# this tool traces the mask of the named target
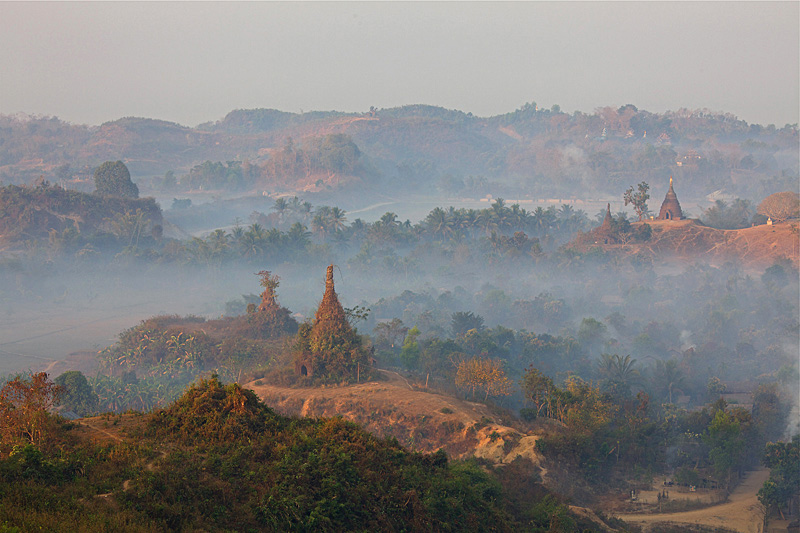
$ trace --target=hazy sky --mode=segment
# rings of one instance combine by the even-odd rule
[[[234,108],[273,108],[294,112],[314,110],[358,111],[409,104],[430,104],[486,116],[509,112],[532,100],[547,108],[558,103],[563,110],[591,113],[598,107],[631,104],[656,113],[685,107],[730,112],[747,121],[780,126],[798,122],[800,26],[800,2],[486,2],[402,3],[272,2],[254,3],[132,2],[0,2],[0,112],[54,115],[74,123],[96,124],[126,116],[158,118],[191,126],[220,119]]]

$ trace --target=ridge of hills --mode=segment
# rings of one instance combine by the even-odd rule
[[[54,180],[86,179],[95,166],[106,160],[123,160],[140,183],[174,170],[179,175],[206,161],[239,161],[254,165],[264,164],[291,139],[300,144],[332,134],[345,134],[355,142],[372,172],[362,176],[363,182],[383,187],[416,184],[434,188],[439,180],[471,176],[513,184],[520,192],[537,195],[573,193],[578,187],[586,194],[614,193],[640,179],[664,179],[672,173],[683,183],[683,195],[706,195],[723,187],[744,197],[789,188],[797,176],[798,132],[795,124],[778,129],[749,124],[729,114],[687,109],[658,114],[628,106],[598,109],[594,114],[564,113],[557,109],[539,109],[533,102],[503,115],[484,117],[434,106],[414,105],[356,113],[314,111],[300,114],[268,109],[234,110],[221,120],[192,127],[150,118],[126,117],[97,126],[73,125],[52,117],[0,116],[0,179],[5,183],[25,183],[42,176]],[[759,183],[772,180],[781,182],[762,192]]]

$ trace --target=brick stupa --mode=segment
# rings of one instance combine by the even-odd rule
[[[673,179],[671,175],[669,189],[662,204],[657,220],[681,220],[684,218],[682,212],[679,202],[673,188]]]

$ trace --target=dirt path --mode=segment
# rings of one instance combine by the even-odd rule
[[[120,436],[119,435],[98,427],[85,419],[76,419],[76,423],[89,429],[94,432],[99,433],[106,437],[119,442],[125,442],[125,439]],[[154,471],[155,463],[158,458],[166,457],[167,453],[163,450],[159,450],[159,457],[147,463],[144,467],[146,471],[150,472]],[[124,492],[129,490],[132,479],[124,479],[122,487]],[[110,493],[98,494],[95,497],[104,498],[108,498],[113,496],[113,492],[108,492]]]
[[[760,503],[757,497],[757,492],[769,476],[769,469],[762,468],[747,473],[742,481],[731,494],[727,502],[707,508],[683,512],[652,514],[618,514],[617,517],[633,524],[644,525],[647,532],[647,527],[657,523],[667,523],[701,525],[725,528],[743,533],[761,533],[763,529],[763,516]]]
[[[80,425],[87,427],[96,432],[101,433],[110,438],[119,442],[124,442],[124,439],[120,437],[120,436],[105,430],[97,427],[83,419],[78,419],[74,421]]]

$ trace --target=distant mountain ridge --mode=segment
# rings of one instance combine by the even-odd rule
[[[261,166],[291,140],[298,146],[333,133],[348,135],[376,171],[370,184],[383,187],[422,186],[450,194],[463,193],[463,182],[473,176],[504,187],[503,193],[533,196],[616,193],[641,180],[664,180],[674,174],[684,196],[702,196],[721,189],[740,196],[757,197],[796,186],[798,170],[798,125],[782,127],[751,125],[730,114],[686,109],[660,114],[640,110],[631,105],[598,109],[593,114],[561,112],[559,108],[540,109],[532,102],[512,112],[491,117],[477,117],[461,111],[426,105],[413,105],[355,113],[328,111],[293,113],[270,109],[233,110],[221,120],[190,127],[157,119],[126,117],[97,126],[73,125],[52,117],[0,115],[0,183],[29,183],[38,177],[65,182],[90,175],[94,167],[107,160],[123,160],[139,183],[174,171],[179,177],[205,161],[235,161]],[[251,185],[258,189],[257,178]]]

